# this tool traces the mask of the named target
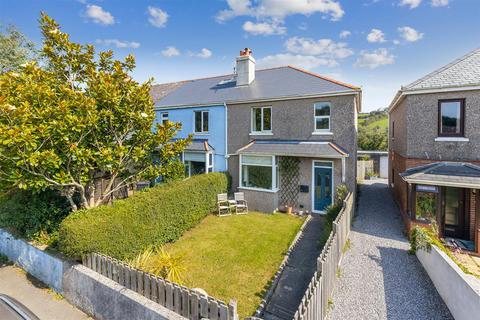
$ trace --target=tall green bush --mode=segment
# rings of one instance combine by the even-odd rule
[[[65,254],[73,258],[78,258],[82,255],[91,252],[99,252],[120,259],[128,259],[132,258],[149,246],[156,246],[176,240],[187,230],[195,226],[207,215],[215,210],[216,204],[216,195],[227,191],[227,176],[217,172],[193,177],[187,180],[177,181],[156,186],[138,193],[127,199],[114,201],[113,205],[78,211],[72,214],[62,222],[60,230],[60,250]]]
[[[0,227],[5,228],[19,236],[31,240],[39,240],[39,236],[46,240],[46,236],[53,236],[54,239],[60,223],[70,212],[70,206],[64,197],[60,196],[57,191],[49,190],[35,193],[23,190],[14,190],[0,196]]]

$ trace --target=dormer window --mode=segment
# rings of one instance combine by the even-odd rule
[[[315,103],[314,106],[314,118],[315,132],[330,132],[331,128],[331,121],[330,117],[331,113],[331,104],[328,102],[324,102],[320,103]]]

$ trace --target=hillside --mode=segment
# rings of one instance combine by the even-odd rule
[[[376,110],[369,113],[362,113],[358,115],[359,133],[358,142],[360,151],[361,150],[383,151],[387,150],[388,144],[388,113],[386,109],[379,109],[381,110]]]

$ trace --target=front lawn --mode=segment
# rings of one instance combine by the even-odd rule
[[[239,314],[242,318],[253,314],[262,299],[264,291],[277,270],[289,246],[303,223],[303,219],[283,214],[265,214],[252,212],[247,215],[231,216],[226,217],[208,216],[199,225],[187,232],[177,241],[166,246],[167,251],[176,256],[181,256],[186,269],[185,276],[185,284],[191,288],[203,288],[210,295],[228,303],[232,299],[237,299]]]

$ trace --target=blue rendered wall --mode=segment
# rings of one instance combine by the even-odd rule
[[[182,124],[182,128],[177,134],[176,138],[185,138],[190,134],[194,134],[194,139],[208,139],[209,144],[215,149],[214,168],[215,172],[227,171],[227,163],[225,158],[226,150],[225,151],[226,143],[226,122],[225,105],[214,105],[216,106],[196,107],[187,107],[167,109],[156,110],[156,123],[161,121],[160,115],[164,112],[169,112],[169,120],[173,122],[178,122]],[[194,133],[194,111],[204,111],[202,110],[209,111],[209,130],[208,134],[198,134]]]

